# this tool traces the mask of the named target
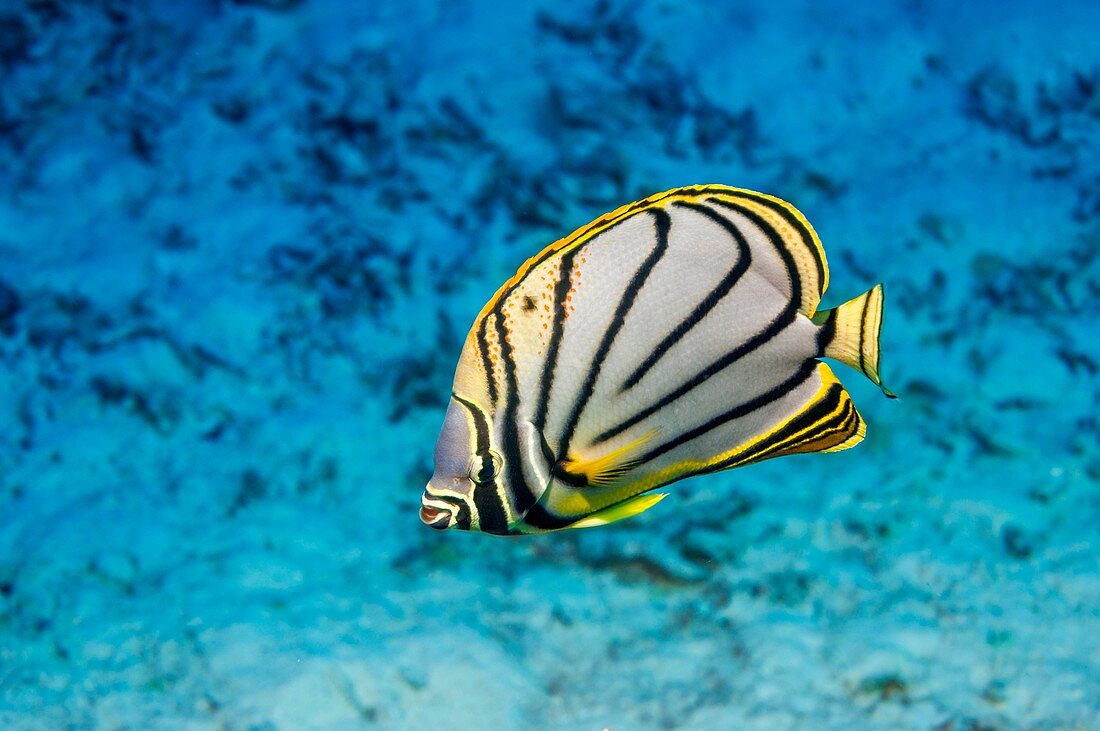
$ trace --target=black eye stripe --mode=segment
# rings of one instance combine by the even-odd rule
[[[471,480],[480,484],[490,482],[499,474],[502,464],[502,458],[491,450],[476,453],[472,459],[469,472]]]
[[[474,423],[476,440],[476,448],[480,453],[489,449],[489,436],[488,419],[484,412],[473,403],[460,397],[452,392],[452,398],[459,403],[466,407]]]
[[[460,503],[455,518],[455,525],[462,530],[469,530],[471,523],[471,519],[469,507],[464,503]]]

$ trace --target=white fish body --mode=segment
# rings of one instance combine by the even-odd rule
[[[617,209],[553,244],[526,262],[483,308],[467,338],[456,373],[451,404],[436,451],[436,470],[422,498],[421,518],[429,525],[514,534],[599,525],[643,512],[664,496],[649,491],[680,479],[785,454],[845,449],[861,441],[866,427],[844,389],[819,356],[834,357],[861,370],[877,385],[882,293],[881,285],[831,311],[816,310],[829,281],[822,244],[802,214],[777,198],[745,190],[713,185],[675,189]]]

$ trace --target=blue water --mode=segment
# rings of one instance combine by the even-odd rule
[[[1100,729],[1100,97],[1100,6],[1094,2],[714,3],[352,3],[312,0],[165,3],[7,0],[0,12],[0,726],[23,729],[940,729]],[[426,529],[416,517],[460,344],[483,301],[532,252],[609,209],[668,187],[708,182],[758,189],[793,201],[817,227],[832,265],[829,307],[885,281],[884,380],[902,398],[888,402],[856,372],[836,366],[868,423],[868,440],[847,453],[793,457],[678,484],[664,503],[637,519],[603,529],[514,540]]]

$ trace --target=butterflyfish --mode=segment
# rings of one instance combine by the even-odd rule
[[[718,185],[673,189],[618,208],[557,241],[526,261],[481,309],[465,341],[419,515],[428,526],[513,535],[606,525],[647,511],[668,494],[653,491],[680,480],[785,455],[845,450],[864,439],[865,423],[831,368],[819,359],[827,356],[858,370],[890,396],[879,375],[882,284],[833,309],[817,309],[830,279],[823,246],[809,221],[791,204],[767,194]]]

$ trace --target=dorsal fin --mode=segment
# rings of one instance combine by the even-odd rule
[[[829,283],[829,270],[822,244],[811,224],[797,208],[777,197],[749,190],[719,186],[706,186],[705,191],[718,191],[707,199],[746,215],[765,230],[765,234],[772,236],[780,243],[790,256],[798,275],[796,285],[799,310],[808,317],[813,316]]]

